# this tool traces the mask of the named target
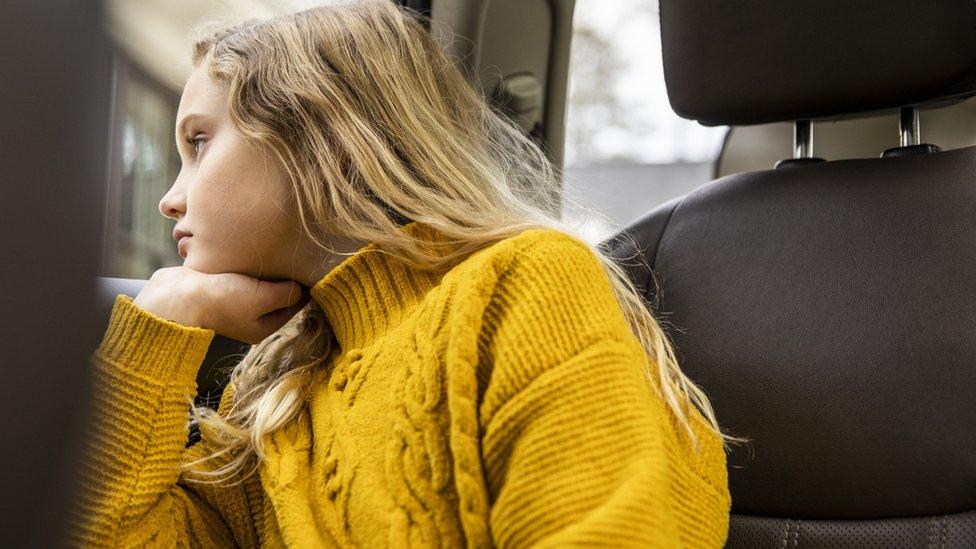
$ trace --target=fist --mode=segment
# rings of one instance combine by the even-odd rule
[[[133,301],[141,308],[158,316],[185,326],[211,329],[223,336],[253,345],[268,337],[286,323],[310,301],[309,289],[294,281],[267,281],[236,273],[208,274],[182,266],[157,269]]]

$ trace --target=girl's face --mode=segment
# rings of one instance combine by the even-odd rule
[[[196,68],[191,74],[183,90],[176,119],[176,140],[183,167],[172,187],[160,200],[159,209],[163,215],[176,221],[176,229],[192,235],[184,244],[186,267],[206,273],[234,272],[266,280],[295,280],[310,287],[344,258],[312,246],[308,238],[302,238],[293,197],[285,172],[272,157],[249,145],[239,136],[229,118],[227,105],[228,89],[226,84],[213,80],[202,68]],[[326,237],[340,251],[356,251],[363,243]]]

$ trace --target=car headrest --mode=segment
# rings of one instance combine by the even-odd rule
[[[678,115],[708,125],[746,125],[782,121],[829,118],[856,113],[877,113],[910,105],[950,103],[976,94],[976,4],[970,0],[940,0],[932,3],[915,0],[790,0],[738,0],[734,2],[709,0],[660,0],[661,37],[665,78],[671,106]]]

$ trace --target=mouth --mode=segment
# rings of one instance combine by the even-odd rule
[[[189,236],[184,236],[179,239],[178,245],[178,251],[180,255],[183,259],[186,259],[187,255],[186,247],[191,237]]]

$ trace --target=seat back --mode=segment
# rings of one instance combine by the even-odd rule
[[[672,338],[683,370],[707,393],[725,432],[751,439],[749,444],[733,445],[728,457],[732,512],[727,547],[976,547],[976,146],[946,151],[911,144],[918,127],[905,127],[909,143],[882,156],[826,162],[808,158],[768,170],[728,175],[656,208],[602,246],[627,267]],[[775,121],[812,120],[954,101],[976,93],[976,45],[972,31],[976,7],[968,2],[925,3],[902,1],[851,4],[834,0],[718,3],[706,0],[661,0],[661,21],[668,92],[677,113],[710,124],[757,124]],[[651,270],[629,257],[640,251]]]

